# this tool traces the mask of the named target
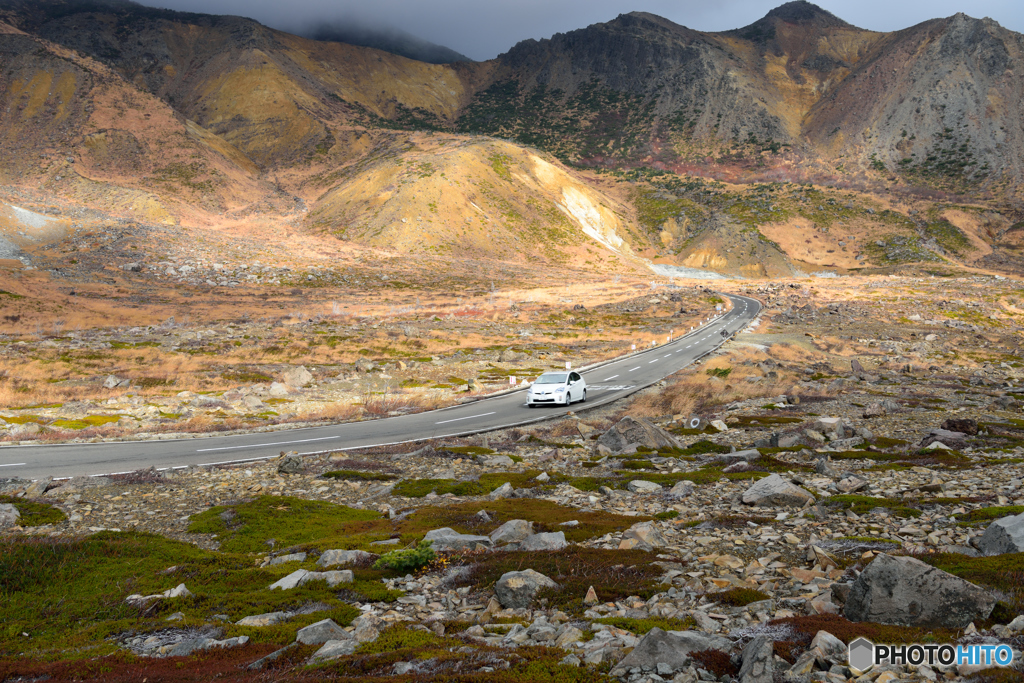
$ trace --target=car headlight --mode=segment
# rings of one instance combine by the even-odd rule
[[[566,391],[566,387],[559,387],[555,390],[556,392],[557,393],[561,393],[565,391]]]

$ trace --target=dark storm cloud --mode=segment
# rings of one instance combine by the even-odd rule
[[[275,28],[301,33],[321,22],[350,22],[369,28],[392,27],[445,46],[479,60],[488,59],[508,50],[516,42],[529,38],[539,39],[612,19],[619,14],[636,10],[654,13],[691,28],[709,31],[729,30],[754,22],[783,0],[721,0],[711,3],[701,0],[431,0],[205,0],[142,0],[143,4],[197,12],[248,16]],[[887,31],[905,28],[931,18],[949,16],[961,11],[976,17],[989,16],[1014,31],[1024,31],[1024,4],[1017,0],[941,0],[893,2],[889,0],[823,0],[816,3],[846,21],[866,29]]]

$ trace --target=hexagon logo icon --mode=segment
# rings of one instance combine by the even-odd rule
[[[848,661],[850,667],[862,673],[871,669],[874,663],[873,659],[874,644],[862,637],[851,642],[848,647]]]

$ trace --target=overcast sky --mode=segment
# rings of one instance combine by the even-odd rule
[[[198,12],[248,16],[275,28],[296,32],[317,21],[350,21],[395,27],[479,60],[492,59],[519,41],[530,38],[538,39],[613,19],[619,14],[637,10],[652,12],[695,30],[720,31],[746,26],[781,4],[782,0],[558,0],[354,0],[141,0],[142,4]],[[949,16],[961,11],[975,17],[991,17],[1009,29],[1024,33],[1024,2],[1013,0],[822,0],[816,4],[845,20],[863,28],[881,31],[899,30],[932,18]]]

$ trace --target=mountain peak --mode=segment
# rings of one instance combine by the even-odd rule
[[[818,6],[806,0],[793,0],[769,11],[762,20],[778,19],[787,23],[800,24],[810,24],[820,27],[850,27],[851,25]]]

